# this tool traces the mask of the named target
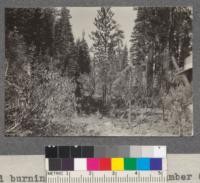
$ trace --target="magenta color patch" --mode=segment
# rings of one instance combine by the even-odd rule
[[[99,159],[97,158],[87,158],[87,170],[91,171],[98,170],[99,170]]]

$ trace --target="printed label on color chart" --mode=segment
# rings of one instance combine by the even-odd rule
[[[118,182],[122,183],[137,182],[166,182],[167,170],[166,146],[47,146],[45,149],[45,161],[47,173],[47,183],[53,182],[56,183],[68,182],[73,183],[97,183],[95,182],[102,183],[111,182],[113,183]]]

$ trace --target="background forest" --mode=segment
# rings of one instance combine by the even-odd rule
[[[71,23],[70,8],[19,8],[5,9],[5,38],[6,48],[5,53],[6,57],[5,62],[5,134],[11,136],[60,136],[77,135],[130,136],[141,135],[158,136],[181,135],[192,135],[192,113],[187,106],[192,104],[192,91],[191,78],[176,74],[184,67],[184,60],[192,54],[192,10],[187,7],[160,7],[150,8],[145,7],[133,8],[137,15],[130,39],[130,50],[124,42],[124,32],[120,27],[120,22],[116,22],[114,13],[110,7],[100,7],[96,13],[94,20],[95,30],[88,33],[86,27],[79,39],[74,39]],[[89,34],[93,45],[89,47],[84,34]]]

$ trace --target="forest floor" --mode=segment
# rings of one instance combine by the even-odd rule
[[[86,116],[77,116],[72,119],[71,124],[64,128],[66,121],[65,119],[59,119],[59,125],[63,126],[63,129],[56,134],[54,135],[59,136],[175,136],[179,135],[179,131],[176,127],[175,129],[173,124],[168,121],[164,121],[162,118],[162,114],[155,114],[151,113],[153,114],[147,114],[149,115],[144,117],[139,116],[132,120],[131,124],[128,123],[128,119],[121,119],[104,117],[100,118],[96,115],[95,114]]]
[[[42,127],[40,131],[25,130],[20,130],[14,131],[7,136],[11,136],[27,136],[180,136],[180,129],[179,125],[171,121],[167,120],[163,120],[162,110],[158,109],[157,111],[151,112],[143,113],[139,115],[132,116],[132,120],[129,125],[127,118],[119,119],[117,118],[103,117],[96,114],[86,115],[75,115],[71,120],[71,122],[67,121],[65,116],[60,115],[55,116],[53,122],[49,123],[46,127]],[[188,125],[184,127],[187,135],[191,135],[192,129],[192,124],[188,122]]]

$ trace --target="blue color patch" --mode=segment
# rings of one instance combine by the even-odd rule
[[[153,170],[162,170],[162,158],[151,158],[150,161],[150,169]]]
[[[136,163],[137,170],[150,170],[150,158],[137,158]]]

